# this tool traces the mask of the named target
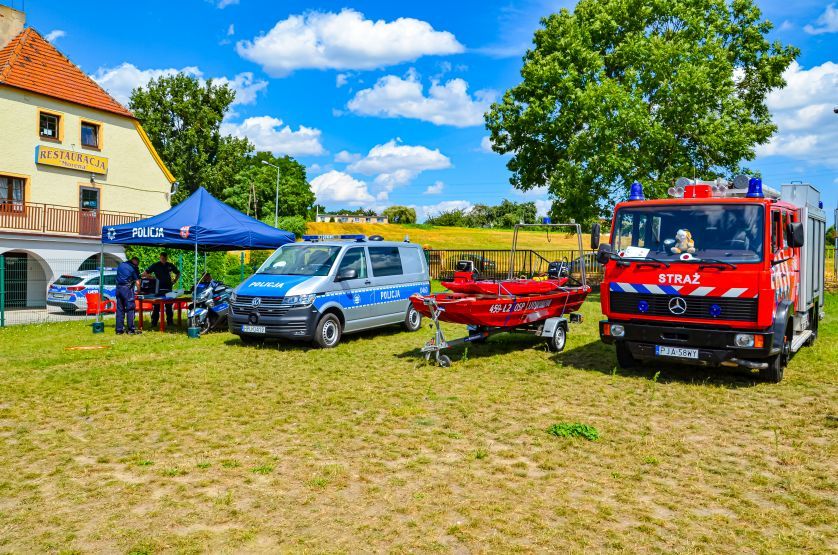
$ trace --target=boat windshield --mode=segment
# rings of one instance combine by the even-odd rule
[[[623,207],[616,215],[612,246],[615,252],[628,259],[648,258],[669,262],[687,259],[714,260],[724,263],[753,263],[761,261],[763,256],[764,210],[760,204],[691,204],[669,206]]]
[[[284,245],[267,259],[258,270],[257,274],[323,276],[328,275],[342,247],[334,246],[303,244]]]

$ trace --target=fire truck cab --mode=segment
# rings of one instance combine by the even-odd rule
[[[604,317],[599,326],[601,340],[615,345],[618,364],[625,369],[647,359],[712,366],[732,366],[758,370],[763,379],[780,382],[787,362],[803,345],[814,343],[823,313],[824,237],[826,221],[818,189],[808,184],[784,184],[779,192],[763,186],[760,179],[740,175],[731,184],[721,179],[710,182],[680,178],[669,191],[671,199],[645,200],[640,183],[633,183],[629,200],[616,205],[611,228],[610,242],[599,245],[598,260],[605,267],[601,291],[601,305]],[[598,243],[599,228],[594,225],[593,243]]]

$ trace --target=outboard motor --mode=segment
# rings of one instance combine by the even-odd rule
[[[478,277],[478,273],[474,268],[474,261],[468,260],[459,260],[455,266],[454,281],[458,283],[476,281]]]
[[[557,280],[563,277],[567,277],[569,274],[569,269],[567,264],[563,261],[553,261],[549,263],[547,273],[548,279]]]

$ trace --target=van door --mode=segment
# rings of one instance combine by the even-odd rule
[[[403,320],[406,308],[407,295],[403,294],[401,286],[405,281],[403,265],[398,246],[369,246],[369,253],[374,287],[375,313],[381,319],[381,323],[396,323]]]
[[[340,303],[344,308],[345,323],[344,331],[352,331],[369,326],[370,320],[376,316],[374,312],[372,303],[367,302],[365,291],[372,283],[369,277],[369,269],[368,258],[365,247],[352,247],[345,250],[335,275],[336,284],[341,292]],[[340,276],[350,270],[354,271],[356,278],[340,280]]]

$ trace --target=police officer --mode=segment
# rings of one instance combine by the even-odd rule
[[[127,334],[132,335],[142,333],[135,329],[135,287],[139,287],[139,259],[133,256],[131,259],[118,265],[116,272],[117,273],[116,280],[117,285],[116,292],[117,305],[116,312],[116,334],[121,334],[125,333],[125,318],[127,315]]]
[[[159,261],[151,265],[144,273],[142,277],[150,277],[152,274],[158,283],[158,294],[162,296],[166,293],[171,292],[173,288],[173,283],[179,279],[180,273],[177,267],[168,261],[168,256],[166,252],[162,252],[159,257]],[[155,302],[151,317],[151,322],[152,328],[156,328],[160,315],[160,305]],[[169,326],[173,325],[173,306],[167,303],[165,307],[166,313],[166,321]],[[174,273],[174,278],[171,277]]]

